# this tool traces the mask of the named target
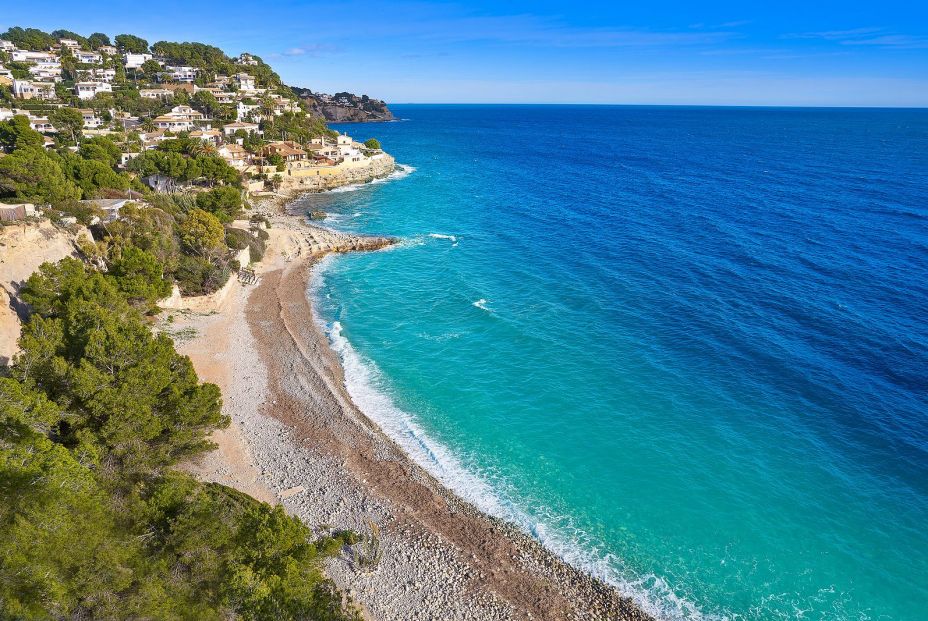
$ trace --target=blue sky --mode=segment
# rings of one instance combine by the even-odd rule
[[[11,25],[70,29],[79,32],[133,33],[150,40],[193,40],[217,45],[231,54],[250,50],[266,59],[289,83],[324,92],[347,90],[383,98],[390,102],[476,102],[781,105],[928,106],[928,1],[779,2],[757,7],[748,2],[547,2],[411,2],[384,0],[378,2],[289,0],[272,3],[236,0],[213,2],[158,0],[151,2],[32,2],[3,0],[0,31]]]

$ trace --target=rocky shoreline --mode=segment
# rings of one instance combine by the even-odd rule
[[[232,427],[221,440],[219,449],[191,467],[199,476],[274,498],[319,533],[348,529],[366,533],[372,522],[380,528],[383,556],[374,567],[357,568],[350,549],[327,563],[327,574],[361,606],[366,618],[387,621],[467,619],[651,620],[617,590],[566,564],[517,528],[482,513],[447,490],[409,458],[356,407],[345,390],[343,368],[315,320],[307,292],[314,265],[328,252],[384,248],[395,240],[346,235],[306,224],[301,218],[279,215],[272,218],[270,251],[259,268],[260,282],[252,288],[238,285],[218,314],[186,315],[174,330],[193,329],[198,336],[180,344],[205,379],[219,378]]]

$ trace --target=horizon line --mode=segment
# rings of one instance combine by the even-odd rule
[[[591,102],[449,102],[422,102],[402,101],[390,102],[384,101],[388,105],[431,105],[454,106],[587,106],[616,107],[656,107],[679,108],[769,108],[818,109],[878,109],[901,110],[928,110],[928,104],[919,106],[905,105],[827,104],[810,105],[802,104],[697,104],[677,103],[673,104],[661,103],[613,103]]]

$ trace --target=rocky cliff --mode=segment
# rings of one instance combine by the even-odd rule
[[[297,194],[307,192],[315,192],[328,190],[348,185],[365,183],[387,176],[396,170],[395,158],[387,154],[381,154],[363,164],[340,167],[330,169],[331,174],[313,175],[314,169],[307,169],[282,176],[282,181],[278,193],[285,194]]]
[[[20,330],[19,313],[23,312],[22,304],[18,299],[18,291],[23,282],[45,262],[56,262],[67,256],[77,256],[76,242],[81,235],[91,238],[85,227],[74,227],[67,229],[57,227],[47,220],[36,222],[26,222],[0,227],[0,365],[6,365],[16,351]]]
[[[373,99],[366,95],[359,96],[351,93],[342,92],[331,95],[314,93],[309,89],[291,87],[295,95],[301,99],[309,108],[310,112],[318,116],[323,116],[327,121],[336,123],[359,122],[377,122],[395,120],[393,115],[383,100]]]

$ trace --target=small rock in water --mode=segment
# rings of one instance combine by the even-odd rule
[[[312,220],[323,220],[327,217],[327,213],[323,211],[319,210],[314,210],[309,213],[309,218]]]

